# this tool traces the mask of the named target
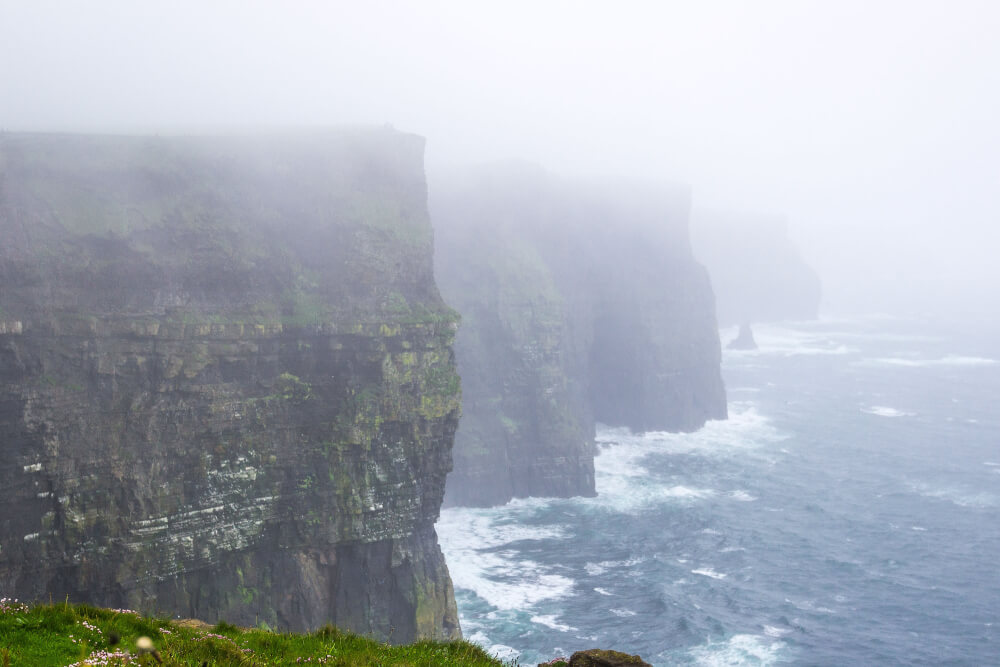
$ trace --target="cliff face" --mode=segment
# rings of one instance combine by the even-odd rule
[[[770,321],[815,319],[818,315],[821,296],[821,282],[815,271],[807,265],[788,235],[786,223],[780,219],[702,210],[694,217],[692,238],[695,255],[708,267],[715,293],[720,325],[732,325],[758,321]]]
[[[71,599],[250,625],[258,621],[298,630],[327,623],[404,642],[419,637],[456,637],[459,633],[451,582],[434,534],[459,413],[460,387],[451,349],[457,318],[442,302],[433,280],[421,138],[384,130],[207,139],[0,135],[0,447],[0,589],[23,599]]]
[[[692,259],[687,234],[687,195],[648,188],[590,188],[558,182],[536,168],[516,164],[472,171],[459,178],[438,180],[430,196],[437,241],[436,272],[444,297],[464,314],[456,342],[456,355],[463,381],[464,413],[456,438],[454,470],[449,477],[446,504],[493,505],[514,497],[594,495],[594,420],[641,430],[690,430],[727,413],[719,366],[720,350],[711,291],[705,270]]]

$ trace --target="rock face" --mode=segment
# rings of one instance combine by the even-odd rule
[[[759,349],[753,336],[752,329],[749,323],[745,322],[741,324],[737,337],[730,341],[727,345],[727,349],[736,350],[754,350]]]
[[[463,313],[463,323],[456,340],[456,355],[463,381],[464,411],[454,450],[455,469],[449,477],[446,503],[466,505],[500,504],[513,497],[594,495],[594,420],[639,430],[695,430],[708,419],[726,417],[725,397],[719,367],[720,349],[711,290],[705,270],[692,258],[687,233],[687,193],[638,187],[594,188],[561,182],[528,165],[502,165],[475,170],[455,178],[435,180],[430,199],[436,232],[436,274],[445,298]]]
[[[783,220],[759,216],[734,214],[715,211],[700,211],[693,217],[692,240],[695,256],[707,266],[715,293],[719,325],[728,326],[751,322],[814,319],[818,316],[821,294],[820,280],[815,271],[806,264],[788,235],[787,225]]]
[[[247,625],[262,621],[282,628],[307,629],[326,623],[399,641],[460,635],[452,587],[434,531],[459,414],[460,390],[451,347],[457,320],[434,286],[421,138],[385,129],[247,138],[162,138],[0,135],[0,507],[0,590],[23,599],[70,599]]]
[[[569,661],[569,667],[653,667],[638,656],[616,651],[597,649],[574,652]]]

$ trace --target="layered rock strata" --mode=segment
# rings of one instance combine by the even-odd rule
[[[688,197],[685,191],[667,187],[591,186],[563,182],[528,164],[496,165],[433,181],[431,204],[437,239],[436,274],[445,298],[463,313],[463,325],[456,340],[456,353],[464,389],[464,411],[454,450],[455,468],[448,481],[446,504],[490,505],[525,496],[594,495],[595,421],[642,430],[695,430],[708,419],[726,417],[725,395],[720,372],[720,348],[711,289],[705,270],[693,259],[687,234]]]
[[[22,599],[70,599],[197,618],[302,630],[328,623],[395,641],[460,635],[452,586],[434,531],[459,414],[460,391],[451,346],[458,318],[441,300],[432,276],[432,231],[427,214],[422,139],[385,129],[239,138],[164,138],[0,134],[0,448],[0,590]]]

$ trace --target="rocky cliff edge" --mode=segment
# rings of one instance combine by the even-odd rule
[[[0,590],[23,599],[70,599],[242,624],[307,629],[327,623],[403,643],[419,637],[456,638],[459,628],[451,583],[434,532],[459,414],[460,391],[451,348],[458,317],[439,298],[432,274],[432,233],[427,214],[422,138],[381,128],[252,137],[187,138],[0,134],[0,507]]]

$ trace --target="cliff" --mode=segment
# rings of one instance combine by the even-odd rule
[[[807,265],[789,236],[786,221],[762,216],[745,215],[715,211],[699,211],[693,218],[692,240],[695,254],[708,268],[715,293],[720,325],[727,326],[749,322],[814,319],[818,316],[821,294],[821,282],[815,271]]]
[[[0,483],[0,590],[23,599],[62,598],[247,625],[263,621],[282,628],[309,629],[327,623],[399,642],[460,635],[451,582],[434,533],[458,419],[460,394],[451,346],[458,317],[441,300],[434,282],[421,138],[385,129],[204,139],[0,134]]]
[[[513,497],[594,495],[594,421],[644,430],[694,430],[708,419],[726,417],[725,395],[719,368],[720,347],[707,272],[692,258],[687,233],[688,194],[676,189],[619,185],[598,187],[559,181],[529,164],[493,165],[436,181],[430,199],[436,234],[435,272],[445,298],[464,314],[455,347],[464,393],[463,415],[454,450],[454,469],[448,480],[446,503],[468,505],[500,504]]]

